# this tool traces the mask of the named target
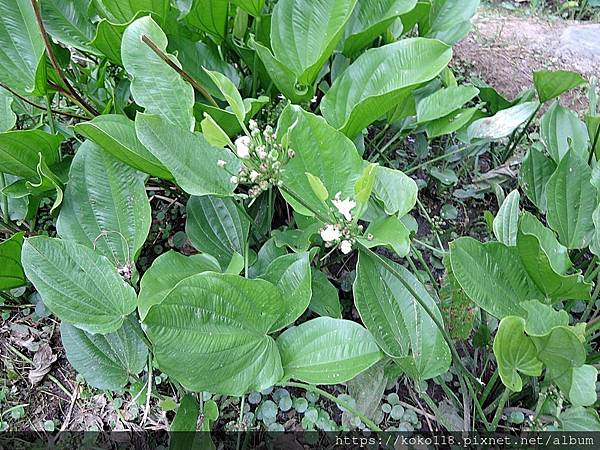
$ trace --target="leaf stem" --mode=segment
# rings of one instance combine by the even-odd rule
[[[520,143],[527,132],[528,129],[542,107],[544,103],[539,103],[539,104],[534,112],[527,122],[522,130],[519,134],[516,140],[513,141],[511,146],[509,142],[502,157],[504,163],[513,154],[517,147]]]
[[[141,39],[156,55],[174,70],[185,80],[188,82],[210,102],[214,106],[218,108],[219,106],[211,95],[204,86],[203,86],[180,67],[163,51],[146,35],[142,33]]]
[[[506,387],[499,402],[493,419],[491,425],[491,430],[488,431],[495,432],[498,426],[500,419],[502,415],[503,409],[510,396],[510,390]]]
[[[358,418],[374,432],[382,432],[381,428],[365,415],[352,406],[348,403],[321,389],[316,386],[308,384],[295,382],[288,382],[281,385],[283,387],[293,387],[303,389],[320,395],[334,402],[338,405],[346,410],[351,414]]]
[[[48,124],[52,134],[56,134],[56,128],[54,120],[52,113],[52,100],[50,94],[46,94],[46,109]]]
[[[59,78],[67,89],[82,107],[88,112],[94,116],[98,116],[99,115],[98,111],[88,104],[84,98],[75,90],[66,77],[54,54],[50,40],[45,28],[37,0],[31,0],[32,6],[38,27],[43,39],[47,55]]]
[[[9,223],[10,221],[9,206],[8,199],[7,195],[3,192],[1,192],[2,206],[2,216],[5,223]],[[0,172],[0,192],[6,187],[6,178],[4,173]]]

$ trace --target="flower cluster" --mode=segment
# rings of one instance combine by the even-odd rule
[[[242,164],[238,173],[231,176],[231,182],[235,184],[241,184],[249,186],[248,193],[249,198],[255,198],[272,186],[277,186],[281,185],[280,175],[282,167],[287,161],[295,156],[295,152],[291,149],[286,149],[280,144],[276,142],[276,137],[272,127],[268,126],[261,132],[256,122],[251,120],[249,124],[250,136],[241,136],[235,142],[235,151]],[[226,165],[225,161],[219,161],[218,165],[222,168]]]
[[[340,251],[344,254],[349,254],[352,250],[355,243],[354,237],[355,233],[364,231],[362,225],[356,225],[353,221],[352,210],[357,206],[355,201],[349,198],[343,200],[339,191],[331,202],[335,208],[334,215],[340,216],[338,223],[332,224],[328,224],[320,230],[321,237],[325,243],[326,247],[330,247],[339,246]]]

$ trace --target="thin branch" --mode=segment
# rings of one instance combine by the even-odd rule
[[[146,35],[142,34],[141,39],[156,55],[174,70],[185,80],[188,82],[210,102],[214,106],[218,108],[219,106],[209,92],[197,81],[193,78],[185,71],[174,63],[168,55],[164,52]]]
[[[19,99],[24,102],[37,109],[41,110],[46,111],[46,107],[38,104],[21,95],[8,86],[1,82],[0,83],[0,87],[6,90]],[[90,118],[83,116],[79,115],[65,111],[55,110],[57,109],[52,109],[52,113],[81,120],[87,120]]]
[[[39,6],[36,0],[31,0],[31,2],[39,29],[43,39],[47,55],[51,63],[57,74],[72,96],[76,100],[79,105],[91,114],[95,116],[99,115],[98,111],[87,103],[85,99],[75,90],[66,77],[57,61],[52,49],[50,40],[44,26]]]

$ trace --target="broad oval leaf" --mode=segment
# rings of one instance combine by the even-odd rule
[[[119,391],[127,384],[130,375],[139,375],[147,360],[148,349],[137,333],[143,333],[138,325],[130,316],[117,331],[104,335],[97,334],[93,335],[79,329],[65,322],[61,323],[60,329],[63,346],[70,364],[83,376],[88,384],[96,388]],[[138,332],[133,327],[138,327]]]
[[[245,245],[248,238],[250,223],[246,216],[242,215],[236,206],[234,200],[227,198],[220,198],[212,196],[197,197],[191,196],[187,204],[186,233],[194,246],[200,251],[211,255],[218,260],[222,268],[226,268],[235,253],[243,256],[245,252]]]
[[[562,106],[556,101],[542,117],[540,131],[542,139],[550,155],[557,165],[564,156],[570,149],[584,160],[587,156],[590,143],[587,129],[585,123],[581,121],[575,112]]]
[[[467,35],[471,29],[471,19],[475,14],[480,3],[480,0],[463,0],[459,2],[452,0],[431,0],[431,8],[426,26],[420,25],[419,32],[427,37],[441,40],[447,44],[452,45],[459,41]]]
[[[581,249],[588,246],[593,236],[594,231],[593,214],[596,203],[596,190],[590,181],[591,177],[591,170],[585,161],[571,151],[566,153],[554,173],[550,178],[547,185],[547,221],[549,226],[558,233],[559,241],[569,249]]]
[[[520,260],[517,249],[513,247],[508,247],[498,242],[482,243],[468,237],[457,239],[450,244],[450,259],[452,270],[458,282],[471,300],[487,312],[499,319],[512,315],[517,316],[524,316],[524,311],[520,303],[527,300],[543,298],[543,294],[535,285],[527,273]]]
[[[190,195],[202,196],[207,195],[230,196],[236,187],[231,181],[231,173],[237,173],[239,166],[238,160],[229,150],[212,147],[201,134],[179,129],[160,116],[143,114],[138,113],[135,120],[136,133],[139,140],[171,173],[180,187]],[[227,170],[218,166],[219,159],[225,161],[227,165]]]
[[[416,88],[419,84],[431,80],[441,72],[451,59],[452,49],[440,41],[421,38],[410,38],[378,48],[369,50],[360,56],[342,75],[337,78],[323,99],[321,105],[322,114],[330,124],[352,138],[358,135],[362,130],[396,106],[408,90]]]
[[[312,285],[312,294],[309,307],[312,311],[321,316],[326,316],[338,319],[342,317],[341,305],[339,298],[339,293],[337,289],[323,272],[314,268],[313,267],[312,272],[311,287]]]
[[[515,246],[517,242],[517,237],[519,217],[520,207],[520,195],[518,190],[514,190],[506,197],[493,221],[493,228],[494,234],[497,240],[507,246]]]
[[[568,432],[581,432],[588,433],[593,431],[596,432],[600,432],[600,418],[597,411],[592,408],[585,408],[580,406],[578,407],[573,407],[569,408],[560,414],[560,430]]]
[[[165,52],[168,44],[167,36],[151,17],[147,16],[134,21],[126,29],[122,39],[121,54],[124,67],[132,79],[131,84],[131,92],[136,103],[145,108],[147,113],[159,115],[174,125],[188,131],[193,130],[195,122],[193,114],[193,106],[195,101],[194,90],[178,73],[165,62],[142,40],[144,36],[150,39],[161,51]],[[169,56],[174,63],[180,65],[176,58]]]
[[[283,374],[279,352],[274,340],[268,335],[281,315],[283,304],[280,291],[272,284],[263,280],[248,280],[237,276],[206,272],[183,280],[159,303],[150,309],[143,322],[144,329],[153,346],[154,356],[161,370],[178,381],[189,390],[200,392],[205,391],[224,395],[239,396],[264,389],[273,385],[281,379]]]
[[[544,153],[533,146],[528,152],[522,164],[520,172],[520,183],[523,190],[531,202],[541,211],[546,211],[547,203],[546,189],[548,181],[556,169],[556,164],[549,158],[544,155]]]
[[[449,87],[438,90],[432,94],[420,100],[416,105],[417,111],[417,119],[418,123],[423,123],[442,118],[457,110],[475,97],[480,92],[477,88],[471,85]]]
[[[11,131],[0,134],[0,167],[3,173],[7,173],[33,181],[39,179],[38,166],[41,154],[46,164],[50,166],[59,162],[59,146],[62,139],[59,135],[55,135],[44,132],[40,130],[24,130],[22,131]]]
[[[40,1],[43,20],[48,33],[58,41],[69,46],[94,54],[98,54],[98,52],[90,43],[95,35],[95,28],[90,19],[88,12],[90,6],[91,0],[43,0]]]
[[[78,150],[71,165],[69,179],[62,208],[57,223],[57,231],[62,238],[74,241],[86,246],[107,257],[117,266],[132,266],[149,233],[152,220],[150,206],[145,188],[145,176],[102,150],[95,144],[87,140]]]
[[[568,248],[559,243],[554,232],[545,226],[531,213],[524,211],[520,219],[519,228],[522,233],[533,235],[537,237],[543,250],[548,256],[550,264],[555,272],[561,274],[565,274],[573,265],[569,257]]]
[[[0,43],[0,79],[9,86],[23,94],[38,93],[40,84],[45,82],[45,68],[45,64],[43,60],[45,53],[44,41],[38,27],[31,1],[27,0],[0,0]]]
[[[279,330],[296,321],[306,310],[310,303],[312,294],[311,283],[311,271],[308,253],[294,253],[279,257],[272,262],[267,268],[265,273],[259,277],[272,283],[280,289],[284,303],[283,313],[279,319],[273,327],[274,330]]]
[[[580,74],[564,70],[552,71],[543,70],[541,71],[534,72],[534,84],[538,94],[541,103],[543,103],[554,98],[555,98],[568,91],[587,82]]]
[[[113,264],[105,257],[100,255],[90,248],[74,242],[40,236],[27,239],[23,245],[22,261],[26,276],[33,284],[40,294],[46,306],[60,319],[90,333],[106,334],[118,330],[127,316],[136,309],[136,297],[134,289],[121,278]]]
[[[168,180],[172,179],[172,175],[163,165],[137,138],[134,122],[124,115],[110,114],[99,116],[90,121],[80,123],[75,126],[76,131],[96,143],[105,151],[110,153],[115,157],[134,168],[157,177]]]
[[[295,379],[312,384],[333,384],[342,383],[350,380],[379,361],[383,356],[371,334],[364,328],[356,322],[326,317],[320,317],[291,328],[282,333],[277,340],[284,372],[283,380]]]
[[[234,4],[235,4],[245,11],[251,15],[256,17],[260,17],[263,8],[265,4],[265,0],[232,0]]]
[[[307,172],[319,178],[329,193],[333,195],[339,192],[342,198],[355,197],[354,186],[363,173],[363,161],[353,143],[344,135],[327,124],[324,119],[295,106],[289,106],[279,119],[278,134],[280,139],[286,134],[290,147],[295,151],[295,156],[283,167],[282,178],[286,190],[282,190],[284,196],[296,211],[304,215],[313,216],[312,212],[286,193],[287,189],[301,199],[314,211],[324,216],[329,216],[329,210],[317,196],[314,192],[306,175]]]
[[[224,39],[226,35],[226,31],[228,16],[229,4],[229,0],[193,0],[190,10],[185,19],[187,23],[217,38],[219,41]]]
[[[563,326],[554,327],[546,336],[532,336],[532,339],[537,349],[538,357],[552,372],[554,377],[560,377],[567,373],[574,367],[581,367],[586,361],[586,352],[585,347],[577,333],[575,327]]]
[[[503,138],[508,136],[531,118],[539,106],[539,102],[526,102],[500,111],[493,116],[479,119],[474,122],[469,126],[468,131],[469,139],[487,139],[494,140]]]
[[[24,233],[17,233],[1,243],[0,244],[0,290],[7,290],[23,286],[27,284],[27,280],[25,276],[21,262],[21,257]]]
[[[381,216],[373,221],[367,229],[367,235],[371,235],[371,239],[367,239],[361,238],[361,243],[368,248],[372,248],[380,246],[386,247],[394,251],[400,257],[406,257],[410,252],[410,247],[411,241],[410,236],[410,232],[404,223],[396,216]]]
[[[476,107],[472,107],[474,108],[460,109],[446,116],[428,123],[425,126],[425,131],[430,139],[454,133],[466,127],[472,121],[476,114],[482,112]]]
[[[552,380],[569,399],[572,406],[591,406],[595,404],[598,397],[596,391],[596,383],[598,375],[598,371],[593,365],[581,365],[583,366],[573,368],[569,370],[561,376],[557,377],[549,370],[544,380]]]
[[[13,95],[4,89],[0,89],[0,133],[2,133],[13,129],[17,121],[17,117],[12,108],[13,103],[14,99]]]
[[[451,360],[450,350],[441,332],[426,311],[405,286],[407,283],[435,315],[438,322],[443,323],[442,317],[436,303],[421,283],[408,271],[398,264],[388,261],[394,268],[398,275],[402,277],[402,281],[391,271],[369,254],[360,251],[354,290],[355,304],[361,318],[384,352],[396,360],[414,379],[427,379],[435,377],[448,371]]]
[[[182,255],[173,251],[170,251],[158,257],[144,274],[141,281],[138,302],[138,309],[140,317],[143,320],[152,306],[161,303],[164,299],[176,286],[180,281],[198,274],[206,272],[221,272],[221,268],[217,260],[208,254],[201,254],[189,256]]]
[[[494,340],[493,349],[498,365],[498,371],[503,384],[513,392],[520,392],[523,386],[523,382],[519,373],[531,376],[540,376],[542,371],[543,365],[537,356],[537,350],[530,337],[526,335],[524,331],[525,321],[522,317],[510,316],[501,320],[498,331]]]
[[[417,5],[417,0],[358,0],[351,17],[345,29],[345,37],[343,51],[345,55],[350,57],[371,44],[377,37],[385,32],[395,19],[413,9]]]
[[[373,189],[374,194],[383,204],[385,212],[389,215],[395,215],[402,217],[412,210],[416,204],[418,193],[418,188],[416,182],[411,178],[400,171],[380,166],[375,167],[375,183]]]
[[[281,63],[289,68],[301,85],[311,85],[316,79],[325,61],[329,58],[336,46],[351,15],[357,0],[279,0],[274,7],[271,23],[271,45],[274,57]]]
[[[113,23],[122,24],[126,23],[132,20],[138,13],[143,12],[151,13],[164,19],[166,19],[170,6],[169,0],[93,0],[100,14],[105,17]]]

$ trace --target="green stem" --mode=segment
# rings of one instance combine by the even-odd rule
[[[445,252],[445,250],[438,232],[437,231],[429,214],[419,199],[417,197],[416,201],[419,208],[423,215],[427,221],[431,229],[431,230],[435,237],[442,252]]]
[[[51,95],[49,94],[47,95],[46,96],[46,109],[48,124],[52,134],[56,134],[56,128],[53,116],[52,109],[52,102]]]
[[[269,230],[269,237],[271,234],[271,227],[273,219],[274,210],[274,206],[273,201],[274,203],[273,192],[273,187],[269,185],[268,194],[268,210]]]
[[[506,162],[510,156],[514,153],[515,150],[522,140],[526,133],[529,127],[537,115],[543,105],[544,104],[540,103],[518,136],[518,138],[514,141],[512,146],[508,147],[504,153],[503,158],[503,162]]]
[[[376,147],[376,151],[374,155],[372,156],[378,156],[382,157],[388,161],[390,163],[389,159],[385,154],[385,153],[402,135],[404,131],[403,129],[400,129],[382,148]],[[374,162],[378,161],[378,157]],[[373,162],[373,159],[370,160]]]
[[[357,417],[368,427],[375,432],[381,432],[382,430],[370,419],[348,403],[321,389],[313,385],[295,382],[288,382],[281,385],[283,387],[293,387],[303,389],[320,395],[334,402],[338,405],[343,408],[356,417]]]
[[[459,153],[465,152],[470,149],[470,146],[464,148],[458,149],[443,155],[433,158],[418,165],[410,168],[409,168],[403,172],[408,175],[416,171],[433,163],[444,160]]]
[[[444,418],[444,414],[442,414],[437,406],[431,397],[424,391],[422,392],[418,391],[418,395],[422,398],[432,411],[437,421],[448,431],[454,431],[450,425],[446,422]]]
[[[496,369],[493,374],[491,378],[486,385],[486,386],[479,400],[481,404],[484,404],[487,399],[492,391],[496,383],[499,376],[499,373],[497,369]]]
[[[498,426],[504,407],[510,396],[510,390],[507,388],[505,388],[499,403],[498,404],[494,417],[491,424],[491,430],[489,431],[495,432]]]
[[[445,255],[449,252],[446,251],[441,251],[441,250],[431,246],[430,245],[415,238],[413,238],[412,241],[417,244],[432,252],[437,254],[443,257]]]
[[[586,322],[589,318],[594,308],[599,295],[600,295],[600,276],[599,274],[596,282],[596,286],[591,299],[590,300],[581,318],[581,322]]]

